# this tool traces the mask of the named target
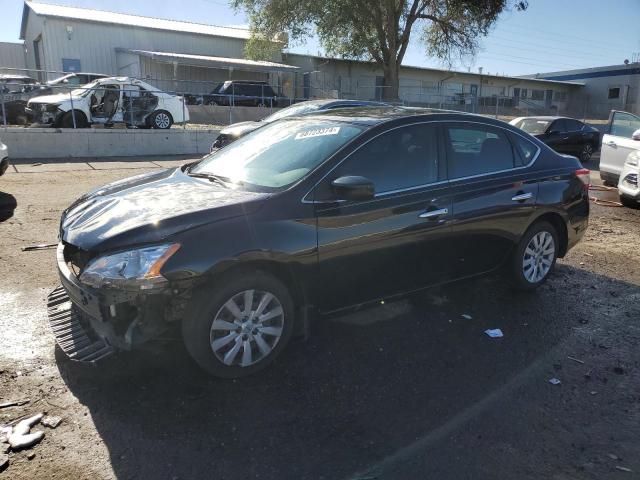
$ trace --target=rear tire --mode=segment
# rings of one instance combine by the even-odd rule
[[[155,112],[151,116],[151,122],[150,120],[151,126],[155,129],[170,129],[173,123],[173,119],[170,113],[164,110],[160,110]]]
[[[215,282],[213,286],[204,289],[194,296],[194,307],[182,324],[183,339],[187,349],[199,366],[212,375],[223,378],[237,378],[253,374],[267,367],[282,351],[290,339],[294,330],[294,303],[286,287],[273,276],[258,270],[242,270],[233,273]]]
[[[526,291],[534,290],[540,285],[545,282],[555,265],[558,253],[559,245],[558,233],[553,225],[545,221],[540,221],[533,224],[524,234],[509,260],[508,269],[513,284],[516,289]]]
[[[580,152],[579,156],[581,163],[585,163],[589,162],[593,154],[593,147],[592,145],[587,143],[583,145],[582,149]]]

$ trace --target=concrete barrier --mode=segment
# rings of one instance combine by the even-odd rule
[[[218,134],[218,130],[175,129],[163,130],[123,129],[91,129],[17,128],[0,128],[0,140],[8,146],[10,158],[64,158],[145,156],[152,155],[198,155],[208,153],[212,143]]]

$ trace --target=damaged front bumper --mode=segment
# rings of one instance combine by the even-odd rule
[[[83,284],[70,268],[64,254],[65,244],[59,243],[57,251],[57,262],[61,285],[50,294],[48,300],[48,314],[51,327],[59,346],[73,360],[94,362],[109,356],[118,350],[130,350],[165,331],[170,322],[180,317],[182,302],[179,290],[166,287],[140,292],[134,292],[109,288],[95,289]]]
[[[24,109],[28,119],[31,123],[36,123],[44,125],[52,125],[57,124],[65,112],[61,110],[55,105],[48,105],[45,104],[41,105],[36,105],[28,106]]]

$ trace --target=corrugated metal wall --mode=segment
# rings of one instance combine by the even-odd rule
[[[95,23],[53,18],[46,18],[43,28],[43,40],[47,69],[58,71],[62,70],[62,58],[80,59],[82,71],[109,74],[118,74],[118,67],[116,53],[116,47],[157,51],[219,56],[237,58],[243,58],[244,40],[233,38],[216,37],[179,32],[170,32],[126,26]],[[29,23],[36,27],[38,17],[31,12],[29,16]],[[32,28],[33,32],[29,32],[32,41],[35,37],[37,28]],[[72,28],[70,33],[67,27]]]
[[[10,68],[26,68],[26,62],[25,58],[24,45],[20,43],[0,42],[0,73],[12,73],[11,71],[5,70],[1,67]],[[16,74],[20,72],[12,72]]]

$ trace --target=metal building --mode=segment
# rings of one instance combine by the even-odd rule
[[[640,62],[624,64],[544,73],[540,73],[533,76],[527,76],[530,78],[577,82],[581,82],[586,86],[571,98],[572,108],[577,109],[585,108],[588,116],[604,117],[613,109],[628,111],[640,115]]]
[[[159,88],[197,93],[209,92],[212,84],[231,78],[242,79],[268,80],[276,84],[280,73],[296,71],[297,67],[275,63],[282,59],[279,55],[270,62],[250,62],[243,59],[245,41],[250,37],[246,29],[223,27],[56,5],[39,3],[27,0],[24,5],[20,36],[24,42],[27,69],[50,71],[39,76],[41,80],[55,78],[62,72],[88,72],[132,76],[150,80]]]

